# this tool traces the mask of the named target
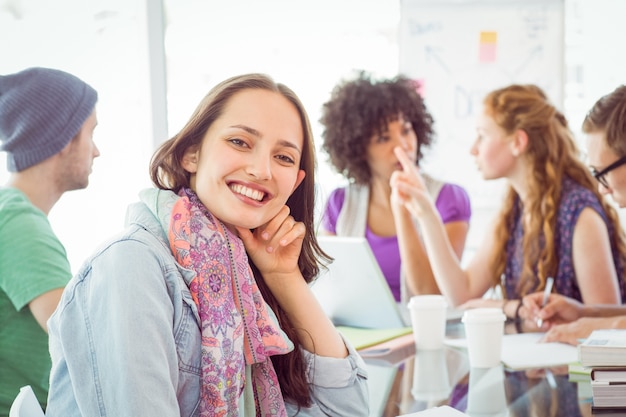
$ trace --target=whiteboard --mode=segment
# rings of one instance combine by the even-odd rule
[[[533,83],[542,88],[556,107],[563,111],[564,37],[564,0],[401,0],[401,16],[399,34],[400,72],[422,83],[421,92],[428,108],[435,120],[436,141],[431,150],[426,151],[422,166],[433,176],[463,185],[470,195],[473,213],[468,246],[476,246],[471,237],[472,232],[479,232],[500,205],[504,180],[484,181],[475,167],[473,158],[469,152],[476,136],[475,124],[477,115],[482,111],[482,100],[489,91],[513,83]]]
[[[493,89],[513,83],[534,83],[540,86],[548,95],[553,104],[562,110],[563,98],[564,49],[564,0],[500,0],[494,1],[462,0],[401,0],[400,44],[400,72],[423,83],[422,92],[428,107],[435,119],[439,143],[460,142],[471,145],[475,130],[474,124],[484,96]]]

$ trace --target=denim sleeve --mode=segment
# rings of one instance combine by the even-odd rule
[[[303,349],[304,355],[307,366],[307,377],[310,382],[313,405],[310,409],[303,409],[297,414],[292,411],[296,408],[288,406],[288,415],[302,417],[333,416],[349,416],[354,417],[369,416],[369,396],[367,380],[367,373],[363,360],[350,343],[344,338],[349,354],[345,359],[318,356]]]
[[[181,416],[175,384],[178,379],[178,361],[173,328],[174,307],[163,278],[165,272],[157,254],[143,243],[132,240],[124,240],[109,246],[94,257],[91,264],[74,278],[66,290],[60,305],[50,321],[50,349],[53,361],[47,416],[114,416],[118,417],[163,416]]]

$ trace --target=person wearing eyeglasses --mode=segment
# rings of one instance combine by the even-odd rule
[[[437,283],[442,292],[453,305],[467,308],[489,305],[502,308],[509,317],[518,319],[522,296],[544,289],[549,277],[553,278],[555,292],[588,304],[621,304],[625,298],[624,270],[626,245],[616,210],[603,199],[595,180],[581,159],[571,131],[565,118],[549,101],[544,92],[536,85],[512,85],[491,91],[483,101],[483,111],[478,118],[477,129],[478,137],[470,150],[484,179],[506,178],[508,187],[498,218],[484,235],[484,240],[467,266],[463,269],[451,250],[433,203],[427,193],[420,173],[401,152],[396,152],[403,168],[391,175],[392,197],[402,202],[418,221],[423,233],[425,245]],[[486,290],[502,286],[505,301],[483,299]],[[614,161],[608,159],[593,160],[599,170]]]
[[[626,207],[626,85],[621,85],[612,92],[600,98],[591,109],[585,118],[582,127],[585,134],[590,170],[598,182],[599,193],[610,195],[620,208]],[[597,305],[584,305],[570,298],[551,293],[546,305],[542,309],[542,293],[533,293],[523,299],[525,314],[531,320],[541,318],[543,322],[542,329],[547,331],[545,341],[557,341],[577,345],[580,339],[587,337],[593,329],[614,328],[626,328],[626,306]]]
[[[623,156],[608,166],[604,168],[599,171],[592,167],[590,169],[593,175],[599,183],[604,189],[606,193],[612,193],[612,188],[609,184],[607,179],[607,175],[612,171],[620,167],[626,163],[626,156]],[[599,131],[593,134],[601,134]],[[624,206],[620,204],[620,208]]]
[[[593,175],[599,183],[599,191],[604,194],[609,194],[620,208],[626,207],[626,156],[626,85],[622,85],[609,94],[598,100],[587,115],[583,123],[583,131],[586,133],[589,163]]]

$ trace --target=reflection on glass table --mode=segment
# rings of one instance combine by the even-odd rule
[[[544,369],[511,370],[501,365],[491,368],[470,368],[466,349],[446,347],[444,349],[428,351],[403,350],[404,359],[393,358],[387,365],[395,370],[384,411],[372,411],[372,417],[380,415],[387,417],[413,413],[442,405],[448,405],[473,417],[566,417],[591,416],[591,397],[588,381],[570,381],[567,366]],[[459,327],[449,326],[447,336],[456,334],[459,338]],[[374,361],[377,366],[382,366],[385,358],[377,357]],[[364,358],[368,364],[371,359]],[[372,387],[377,385],[372,381]]]
[[[504,377],[504,372],[501,365],[490,368],[470,368],[466,412],[471,417],[504,417],[509,415],[505,392]]]
[[[414,399],[418,401],[431,402],[441,401],[447,399],[452,389],[448,372],[444,349],[419,351],[415,356],[413,370],[413,379],[411,387],[411,394]]]

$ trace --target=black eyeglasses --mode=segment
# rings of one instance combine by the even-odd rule
[[[624,156],[619,159],[602,170],[600,171],[596,171],[595,168],[591,168],[591,172],[598,182],[604,186],[605,188],[609,188],[609,185],[607,181],[606,176],[609,172],[625,164],[626,164],[626,156]]]

